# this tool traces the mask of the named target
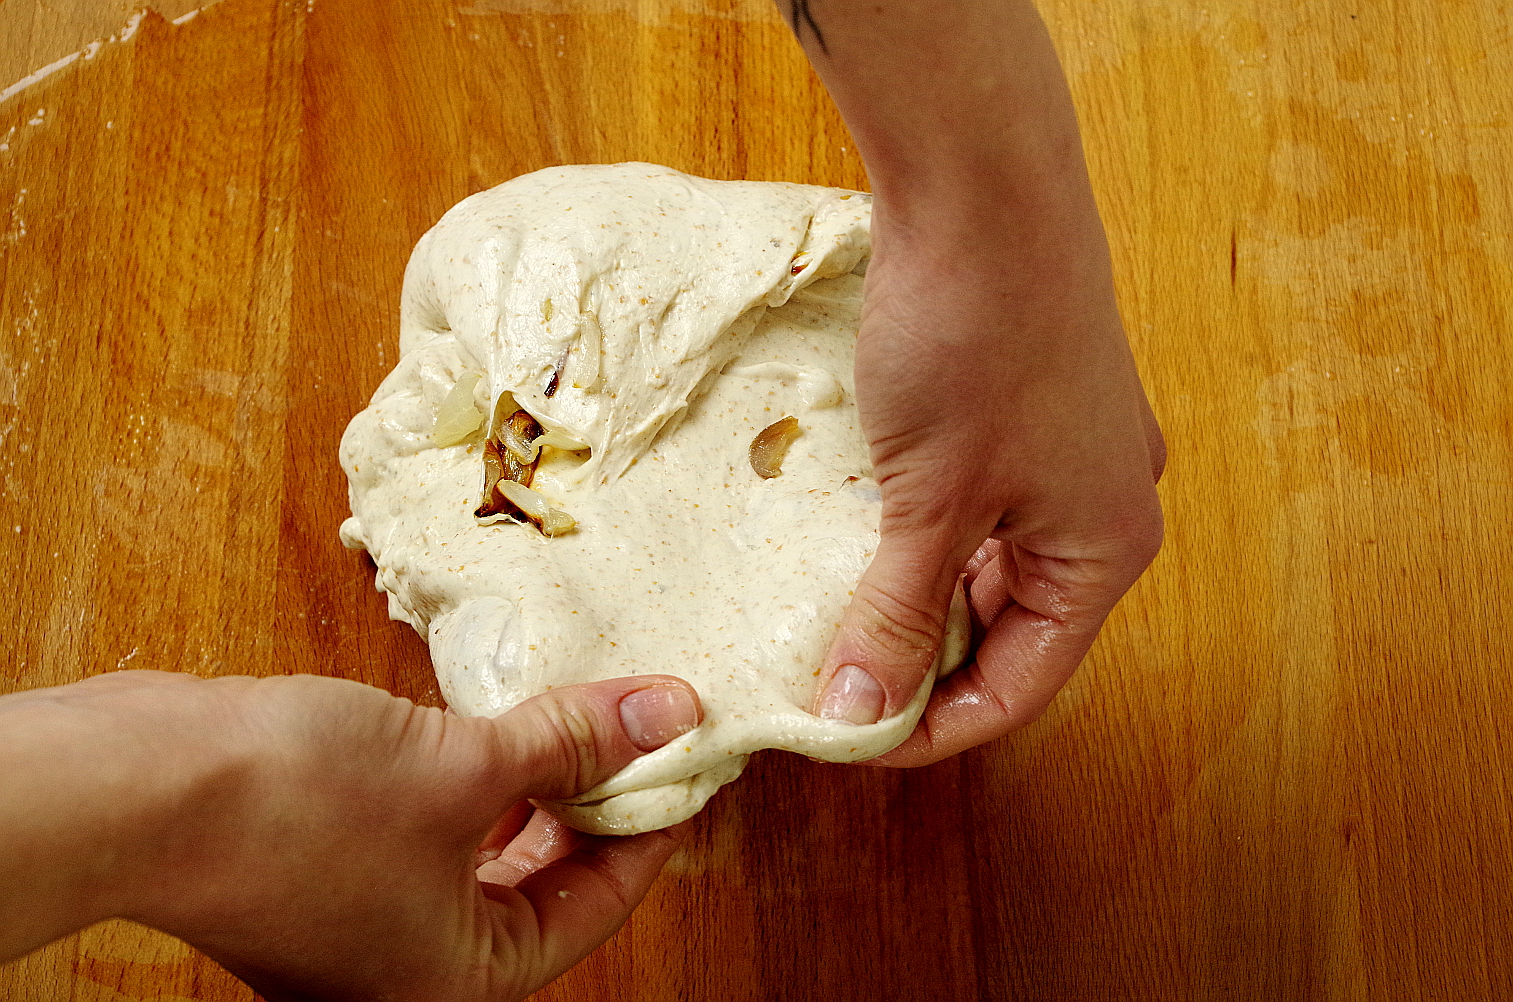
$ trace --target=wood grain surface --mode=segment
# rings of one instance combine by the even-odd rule
[[[1015,736],[927,769],[891,773],[767,753],[716,800],[630,925],[541,999],[698,1000],[1493,1000],[1513,997],[1508,625],[1512,471],[1513,10],[1499,0],[1382,0],[1369,4],[1047,0],[1044,10],[1067,66],[1110,231],[1127,326],[1170,445],[1167,548],[1111,620],[1085,666],[1043,719]],[[179,26],[148,13],[130,40],[108,43],[0,105],[0,557],[7,619],[0,688],[22,690],[131,666],[221,674],[317,672],[359,679],[429,704],[439,699],[421,640],[386,617],[365,558],[338,545],[346,488],[335,458],[339,433],[396,359],[397,297],[409,247],[446,208],[468,194],[548,164],[642,159],[709,176],[866,186],[843,126],[766,0],[225,0]],[[177,940],[113,921],[0,968],[0,998],[16,1001],[248,1000],[253,993]],[[50,21],[3,0],[8,24],[42,25],[38,52],[82,43],[100,9],[49,5]]]

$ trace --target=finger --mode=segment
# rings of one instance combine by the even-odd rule
[[[582,959],[623,925],[678,846],[687,824],[628,837],[590,836],[572,831],[573,846],[571,851],[521,880],[515,888],[485,885],[485,894],[496,902],[513,933],[535,934],[538,943],[537,980],[532,989],[548,982]]]
[[[1002,608],[978,646],[974,662],[938,684],[919,726],[904,744],[874,761],[878,764],[903,767],[925,765],[1002,736],[1030,723],[1043,712],[1086,654],[1112,608],[1144,570],[1160,541],[1157,527],[1150,546],[1132,546],[1121,561],[1057,561],[1008,543],[998,561],[980,570],[973,584],[973,604],[985,609]]]
[[[999,557],[1005,544],[1000,540],[990,537],[979,546],[977,550],[969,560],[964,570],[969,582],[976,578],[983,570],[991,566]]]
[[[901,746],[872,761],[879,765],[908,768],[927,765],[1017,730],[1041,715],[1084,658],[1101,625],[1103,616],[1076,623],[1058,622],[1022,606],[1012,606],[992,626],[979,647],[975,661],[938,684],[919,726]]]
[[[475,852],[475,866],[480,867],[500,856],[506,847],[520,835],[530,822],[536,810],[529,801],[520,801],[511,806],[498,820],[490,831],[479,844]]]
[[[533,813],[507,845],[502,846],[496,857],[477,871],[478,879],[487,883],[514,886],[525,877],[566,856],[580,844],[579,833],[540,809],[533,809]]]
[[[557,689],[526,701],[492,721],[510,780],[509,804],[529,797],[556,799],[574,796],[592,788],[637,758],[699,725],[703,713],[696,693],[688,683],[670,676],[641,676]]]
[[[931,669],[942,638],[957,577],[965,558],[958,559],[942,543],[920,542],[884,533],[876,555],[859,581],[828,655],[814,711],[821,717],[868,725],[900,711],[909,702]]]
[[[982,627],[974,635],[973,651],[975,651],[988,627],[999,618],[1013,601],[1010,583],[1004,575],[1002,554],[1006,545],[1003,541],[989,538],[969,561],[965,571],[965,592],[975,625]]]

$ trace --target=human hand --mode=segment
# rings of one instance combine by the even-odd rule
[[[111,819],[125,855],[143,862],[104,893],[97,916],[122,915],[173,933],[206,952],[271,1000],[376,1000],[493,1002],[523,998],[573,965],[622,925],[678,843],[675,831],[609,839],[581,835],[532,810],[526,798],[565,798],[582,792],[699,721],[698,698],[684,682],[665,676],[644,676],[560,689],[528,701],[496,719],[463,718],[415,705],[359,683],[314,676],[214,679],[155,672],[121,672],[21,696],[32,703],[49,700],[80,734],[128,736],[111,744],[116,760],[136,763],[142,786],[182,793]]]
[[[902,766],[924,765],[1007,733],[1038,717],[1084,656],[1110,610],[1155,556],[1163,533],[1155,485],[1166,462],[1163,440],[1141,387],[1117,312],[1097,214],[1077,211],[1042,229],[974,206],[955,226],[951,217],[902,219],[880,195],[874,207],[873,248],[856,356],[857,402],[883,498],[880,547],[857,588],[827,662],[826,685],[815,705],[821,714],[866,724],[903,708],[931,667],[958,577],[963,573],[974,626],[975,658],[937,687],[915,734],[877,763]]]

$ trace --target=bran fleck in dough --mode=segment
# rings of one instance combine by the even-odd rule
[[[348,427],[340,445],[353,515],[341,528],[344,543],[369,550],[391,613],[427,637],[442,692],[458,714],[494,715],[555,686],[647,673],[677,674],[697,687],[705,709],[704,724],[570,802],[541,805],[566,823],[590,833],[627,834],[661,828],[691,816],[761,748],[778,748],[829,761],[864,761],[897,746],[913,729],[935,680],[927,679],[902,713],[866,727],[810,715],[823,659],[856,582],[876,548],[880,502],[854,406],[852,363],[871,219],[868,195],[796,184],[709,181],[650,164],[550,168],[462,200],[419,240],[404,277],[399,363]],[[525,520],[476,517],[484,491],[483,454],[495,412],[525,411],[540,427],[531,490],[565,519],[552,537]],[[790,416],[799,427],[770,477],[756,473],[751,445],[759,433]],[[959,599],[937,669],[952,669],[965,654],[967,616]]]

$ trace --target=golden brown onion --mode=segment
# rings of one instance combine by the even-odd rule
[[[516,461],[524,475],[512,475],[508,478],[528,485],[540,450],[531,443],[542,434],[542,428],[526,410],[517,410],[505,424],[498,436],[508,455]]]
[[[576,521],[565,512],[550,506],[548,499],[530,488],[502,478],[496,485],[495,490],[520,510],[544,535],[551,537],[567,532],[576,525]]]
[[[766,427],[754,437],[749,449],[749,460],[754,471],[765,480],[782,474],[781,467],[788,448],[800,432],[799,424],[794,416],[786,416]]]
[[[482,519],[502,514],[514,515],[519,509],[496,489],[500,482],[512,482],[528,486],[533,479],[539,447],[533,446],[532,441],[541,435],[542,428],[525,410],[517,410],[506,418],[507,407],[514,404],[513,398],[504,393],[496,404],[493,426],[484,444],[484,482],[481,505],[474,511],[475,517]]]

